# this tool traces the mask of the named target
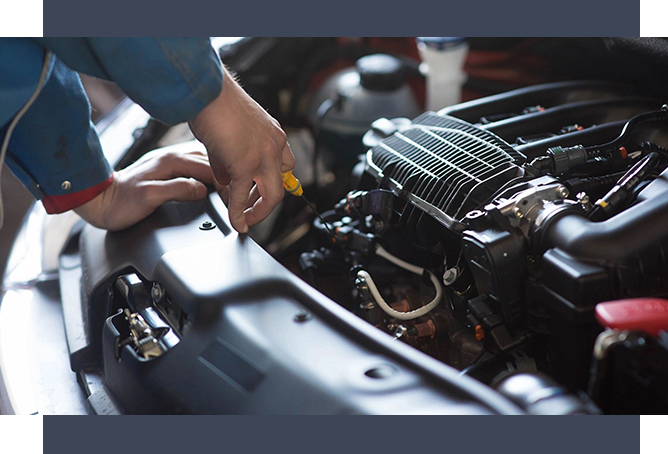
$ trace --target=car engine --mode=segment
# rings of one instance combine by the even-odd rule
[[[288,194],[269,217],[241,235],[232,228],[225,203],[212,186],[204,200],[166,203],[137,225],[112,233],[87,224],[72,214],[48,217],[40,205],[33,205],[16,238],[5,275],[0,306],[0,404],[15,413],[194,414],[640,414],[668,412],[668,96],[664,84],[666,42],[642,39],[473,39],[454,98],[468,101],[429,110],[428,83],[414,38],[246,38],[220,48],[221,57],[243,83],[244,89],[282,124],[297,162],[294,173],[304,191],[301,197]],[[119,171],[147,154],[203,150],[185,123],[171,127],[155,120],[127,99],[97,125],[108,161]],[[31,320],[27,330],[15,320]]]
[[[667,294],[668,149],[668,108],[656,99],[637,97],[627,86],[589,81],[547,84],[517,90],[422,114],[413,120],[381,118],[363,138],[368,150],[354,172],[354,189],[312,224],[320,234],[320,247],[302,253],[298,261],[306,281],[377,328],[491,386],[503,386],[504,379],[516,372],[546,374],[562,386],[592,400],[602,411],[615,413],[660,412],[668,408],[666,356],[668,352],[668,336],[655,325],[666,321],[667,301],[656,299]]]

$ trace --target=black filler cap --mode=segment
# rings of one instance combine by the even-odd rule
[[[390,55],[384,54],[373,54],[359,59],[356,63],[356,68],[360,76],[360,83],[364,88],[375,91],[393,91],[398,89],[404,84],[404,70],[402,62],[398,59]]]

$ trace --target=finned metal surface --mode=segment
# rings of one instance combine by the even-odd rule
[[[410,127],[387,138],[371,150],[367,157],[368,165],[384,178],[389,178],[412,204],[422,207],[433,207],[440,212],[438,217],[448,221],[461,215],[462,203],[469,192],[475,187],[491,177],[523,160],[523,156],[516,152],[505,142],[494,134],[456,118],[429,113],[425,113],[413,121]]]

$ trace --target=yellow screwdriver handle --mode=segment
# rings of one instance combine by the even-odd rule
[[[293,195],[298,196],[302,196],[303,192],[302,186],[300,182],[292,173],[292,171],[287,171],[282,173],[283,185],[287,192]]]

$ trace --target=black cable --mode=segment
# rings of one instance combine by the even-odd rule
[[[313,222],[313,226],[317,229],[326,232],[330,238],[332,244],[336,245],[341,252],[346,262],[354,261],[354,259],[350,253],[344,247],[338,239],[337,235],[330,228],[326,220],[333,216],[340,217],[340,213],[335,210],[329,210],[317,215]],[[310,203],[306,200],[304,201],[310,205]],[[316,210],[312,207],[310,208],[314,210]]]
[[[615,184],[626,172],[624,171],[606,175],[592,177],[582,178],[578,181],[572,182],[573,180],[566,181],[572,189],[571,193],[588,192],[608,188]]]
[[[661,110],[637,115],[629,120],[625,125],[617,138],[605,144],[585,147],[588,159],[592,159],[603,155],[611,151],[617,150],[621,146],[625,145],[631,133],[639,126],[646,123],[659,122],[665,122],[668,127],[668,108],[665,104]]]

